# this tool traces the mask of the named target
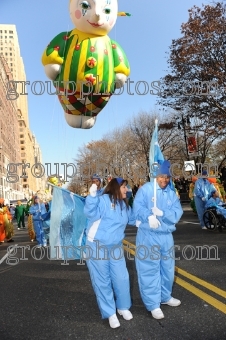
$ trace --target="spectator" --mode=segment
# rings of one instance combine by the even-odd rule
[[[15,213],[14,217],[15,217],[17,221],[18,229],[19,231],[21,228],[21,223],[24,230],[25,228],[25,223],[24,221],[26,209],[25,210],[24,204],[23,206],[20,200],[19,202],[18,200],[17,205],[15,209]]]

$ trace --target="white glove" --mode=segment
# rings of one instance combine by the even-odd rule
[[[89,190],[90,196],[95,197],[97,192],[97,185],[96,184],[92,184],[92,185]]]
[[[205,201],[206,200],[205,197],[202,197],[202,201]]]
[[[135,223],[137,228],[139,228],[139,227],[141,223],[141,221],[137,220],[136,219],[136,223]]]
[[[153,214],[157,216],[163,216],[163,211],[162,211],[156,207],[153,207],[152,210]]]
[[[120,73],[116,73],[115,78],[115,82],[117,90],[118,89],[124,86],[125,82],[126,82],[127,78],[124,74]]]
[[[57,64],[49,64],[44,67],[45,73],[49,79],[53,80],[54,81],[59,73],[60,73],[61,67],[61,65]]]
[[[157,229],[160,225],[160,223],[157,218],[153,215],[148,217],[149,223],[150,228]]]

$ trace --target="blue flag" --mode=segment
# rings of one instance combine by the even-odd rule
[[[51,207],[50,229],[49,242],[51,251],[50,254],[52,259],[69,259],[80,259],[82,256],[82,248],[81,248],[84,231],[87,223],[87,219],[83,212],[85,203],[85,198],[75,194],[63,188],[54,186],[53,191],[53,197]]]
[[[160,166],[164,161],[165,160],[159,145],[158,140],[158,120],[155,120],[155,127],[153,132],[151,141],[150,145],[149,158],[150,178],[150,182],[152,182],[156,176],[157,174],[158,166],[156,165],[154,165],[154,163],[158,163]],[[171,177],[170,182],[170,187],[174,192],[175,190],[175,188]]]
[[[158,170],[158,166],[156,165],[155,167],[154,163],[158,163],[160,165],[163,163],[164,159],[164,157],[159,146],[158,141],[158,122],[159,121],[155,120],[155,128],[153,132],[150,146],[149,157],[150,178],[150,181],[153,181],[156,176],[157,170]]]

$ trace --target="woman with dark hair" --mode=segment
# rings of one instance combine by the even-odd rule
[[[89,190],[90,194],[86,199],[84,212],[88,219],[86,250],[86,258],[91,280],[101,314],[103,319],[108,318],[111,329],[121,326],[116,315],[116,309],[121,316],[126,320],[131,320],[133,317],[129,309],[131,305],[129,275],[126,266],[122,241],[125,235],[124,232],[127,224],[135,225],[135,220],[132,211],[127,202],[126,198],[127,188],[126,186],[127,182],[122,178],[114,178],[108,184],[101,196],[97,196],[97,185],[93,183]]]

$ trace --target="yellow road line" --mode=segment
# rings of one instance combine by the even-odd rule
[[[177,267],[175,267],[175,270],[177,273],[182,275],[193,281],[206,288],[223,297],[226,298],[226,291],[222,290],[215,286],[191,274]]]
[[[206,302],[219,310],[225,314],[226,314],[226,304],[223,303],[214,298],[206,293],[195,287],[178,277],[175,277],[175,282],[192,293],[200,298]]]
[[[123,240],[124,248],[124,249],[130,253],[130,254],[135,255],[135,251],[129,247],[133,247],[135,249],[136,248],[135,245],[125,240]]]
[[[175,282],[179,284],[183,287],[201,298],[220,310],[223,308],[223,312],[226,313],[226,305],[217,300],[206,293],[203,292],[199,289],[193,286],[180,278],[176,276],[175,277]],[[175,267],[175,272],[206,288],[222,297],[226,298],[226,291],[223,290],[189,273],[178,267]],[[132,248],[136,249],[136,246],[126,240],[123,240],[124,248],[124,249],[130,253],[130,254],[135,255],[135,251]],[[218,304],[220,304],[220,308],[217,307]],[[209,302],[210,299],[211,302]],[[207,300],[208,297],[208,301]]]

